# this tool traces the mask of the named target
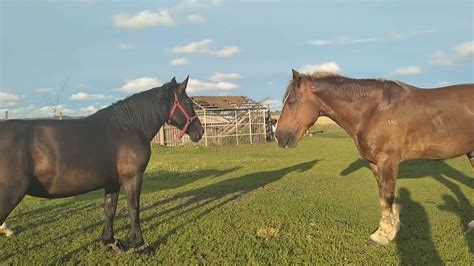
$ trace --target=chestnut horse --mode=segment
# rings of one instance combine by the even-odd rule
[[[306,131],[315,123],[319,116],[326,116],[332,119],[348,133],[354,141],[361,156],[368,161],[376,177],[379,189],[379,197],[382,208],[382,213],[378,228],[370,237],[369,244],[377,246],[386,245],[395,238],[400,226],[398,210],[394,203],[396,183],[400,162],[414,158],[435,159],[447,159],[467,154],[474,168],[474,84],[455,85],[436,89],[421,89],[397,81],[366,79],[353,79],[329,73],[319,72],[312,74],[301,74],[293,69],[293,78],[290,82],[284,100],[284,105],[276,130],[276,137],[280,147],[296,147],[297,143]]]
[[[166,121],[181,129],[183,134],[187,133],[192,141],[199,141],[203,134],[203,128],[193,109],[193,103],[185,93],[189,77],[183,83],[177,83],[175,79],[159,87],[133,95],[83,119],[63,120],[9,120],[0,123],[0,225],[0,232],[11,233],[3,224],[10,213],[26,195],[44,198],[63,198],[101,189],[105,190],[105,222],[101,239],[108,249],[119,251],[130,248],[137,252],[146,252],[148,247],[143,240],[139,217],[139,202],[143,175],[151,155],[150,142]],[[116,240],[113,233],[113,220],[115,215],[119,193],[122,186],[127,200],[132,231],[128,245]]]

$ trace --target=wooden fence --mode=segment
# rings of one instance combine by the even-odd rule
[[[269,119],[269,110],[265,109],[241,109],[239,110],[200,110],[196,112],[200,118],[204,131],[204,135],[197,145],[234,145],[245,144],[264,143],[271,135],[271,125]],[[192,143],[186,134],[181,140],[176,137],[179,131],[177,128],[168,125],[164,125],[152,142],[158,144],[169,146],[188,144]]]

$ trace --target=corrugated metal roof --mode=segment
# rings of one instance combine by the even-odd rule
[[[224,109],[222,110],[245,109],[266,109],[262,104],[251,99],[245,96],[195,96],[191,98],[199,109],[213,110]]]

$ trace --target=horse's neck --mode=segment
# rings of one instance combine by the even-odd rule
[[[116,106],[112,106],[89,117],[89,119],[99,119],[99,121],[106,123],[118,130],[134,131],[141,135],[150,141],[153,139],[164,124],[168,116],[168,112],[167,107],[163,105],[156,108],[152,108],[146,113],[141,113],[137,110],[131,110],[118,105]],[[157,103],[166,103],[166,95],[163,94],[158,97]],[[145,112],[142,109],[141,112]]]
[[[354,99],[350,99],[342,97],[332,96],[328,93],[317,96],[321,101],[321,110],[324,115],[330,118],[340,126],[355,140],[358,132],[359,132],[361,124],[364,120],[364,114],[372,110],[376,106],[378,95],[372,94],[364,95]]]
[[[150,129],[149,129],[145,132],[145,136],[150,143],[156,135],[163,126],[165,122],[166,121],[161,121],[161,118],[160,121],[153,126],[155,127],[150,127]]]

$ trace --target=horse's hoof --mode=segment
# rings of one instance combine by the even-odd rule
[[[133,248],[133,253],[142,254],[149,254],[151,251],[151,249],[149,245],[147,244],[143,244],[143,245],[139,247]]]
[[[10,237],[14,235],[15,234],[14,231],[10,230],[11,229],[6,229],[4,232],[7,237]]]
[[[467,234],[473,234],[474,236],[474,220],[472,221],[468,224],[468,229],[464,232]]]
[[[375,248],[383,247],[384,245],[372,239],[370,239],[367,241],[367,245],[371,246],[372,247],[377,247]]]
[[[120,240],[115,240],[115,242],[113,243],[107,244],[106,247],[107,251],[113,253],[123,253],[127,251],[127,248],[124,241]]]

